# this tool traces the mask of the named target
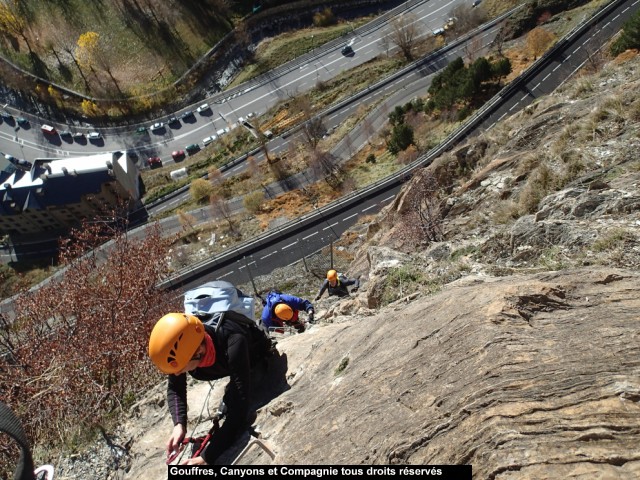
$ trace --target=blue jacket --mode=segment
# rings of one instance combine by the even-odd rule
[[[313,305],[307,300],[291,295],[274,292],[272,291],[267,295],[266,304],[263,309],[261,320],[263,324],[267,329],[271,327],[279,327],[283,325],[283,323],[274,313],[275,306],[280,303],[284,303],[290,306],[294,312],[294,318],[297,318],[297,312],[302,309],[308,313],[313,310]]]

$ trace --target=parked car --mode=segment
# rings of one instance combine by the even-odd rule
[[[201,105],[195,110],[199,113],[202,113],[210,109],[210,107],[208,103],[205,103]]]
[[[147,128],[145,126],[141,126],[137,128],[136,131],[137,134],[143,134],[147,133]]]
[[[146,162],[149,167],[153,169],[154,168],[158,168],[162,167],[162,162],[160,158],[156,156],[152,157],[149,157]]]
[[[68,130],[64,130],[59,133],[59,135],[62,137],[72,137],[72,132]]]
[[[263,132],[264,136],[268,139],[270,139],[274,136],[273,135],[272,131],[268,130],[267,130]]]
[[[185,119],[193,116],[193,112],[189,110],[181,114],[180,118]]]
[[[180,123],[176,116],[170,116],[172,117],[168,118],[167,123],[169,126],[178,124]]]
[[[13,116],[9,113],[5,111],[1,111],[0,114],[1,117],[5,120],[9,120],[13,119]]]
[[[472,4],[472,7],[474,7],[478,6],[481,2],[481,0],[474,0]]]
[[[44,123],[41,127],[41,129],[43,133],[52,135],[56,133],[57,133],[56,129],[52,126],[45,124]]]
[[[91,140],[96,140],[101,138],[101,134],[98,132],[93,131],[95,132],[90,132],[87,134],[87,138],[88,138]]]
[[[22,117],[18,117],[16,120],[19,126],[25,126],[29,125],[29,121],[26,118]]]
[[[200,148],[199,144],[195,143],[196,144],[191,144],[186,146],[185,148],[186,152],[190,155],[192,155],[196,153],[200,150]]]
[[[433,35],[434,37],[442,35],[445,35],[445,29],[443,28],[439,28],[433,31]]]
[[[182,160],[185,156],[185,151],[181,150],[176,150],[178,151],[173,151],[171,155],[174,160],[174,161],[178,161]]]
[[[203,139],[203,143],[205,147],[206,146],[211,143],[215,141],[217,138],[216,134],[211,136],[209,136]]]
[[[154,132],[163,128],[164,127],[164,123],[162,122],[156,122],[150,127],[151,131],[155,131]]]
[[[78,140],[83,139],[85,138],[85,134],[81,132],[77,132],[73,134],[73,138]]]

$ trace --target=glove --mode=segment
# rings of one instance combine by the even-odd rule
[[[320,296],[316,296],[318,297],[315,297],[314,301],[318,301],[320,298]]]
[[[314,311],[310,310],[308,313],[308,317],[307,319],[309,323],[314,323]]]
[[[358,292],[359,287],[354,287],[353,289],[352,287],[351,293],[355,293]]]

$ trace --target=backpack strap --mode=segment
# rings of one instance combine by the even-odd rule
[[[21,450],[20,458],[18,462],[14,478],[16,480],[35,480],[34,471],[34,465],[26,435],[21,425],[19,420],[6,404],[0,402],[0,431],[4,432],[14,439],[18,444]]]

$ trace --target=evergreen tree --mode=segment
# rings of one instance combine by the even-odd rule
[[[628,20],[624,25],[622,35],[611,45],[611,51],[613,55],[618,55],[628,49],[640,48],[640,10]]]
[[[388,149],[392,154],[397,155],[401,151],[405,150],[410,145],[414,143],[414,134],[413,130],[410,126],[403,123],[400,123],[394,127],[391,137],[388,143]]]

